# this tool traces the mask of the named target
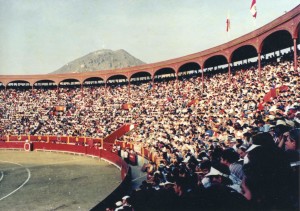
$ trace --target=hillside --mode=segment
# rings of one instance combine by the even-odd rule
[[[68,73],[73,73],[86,72],[100,70],[107,70],[123,68],[141,65],[146,63],[129,54],[129,53],[122,49],[114,51],[107,49],[103,49],[88,54],[80,58],[76,59],[72,61],[55,71],[49,74]]]

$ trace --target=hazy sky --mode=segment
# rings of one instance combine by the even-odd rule
[[[299,0],[257,0],[257,19],[252,18],[250,11],[251,0],[0,0],[0,74],[45,74],[58,69],[67,63],[91,52],[105,48],[114,50],[123,49],[146,63],[151,63],[179,57],[198,52],[223,43],[252,31],[266,24],[295,7],[299,4]],[[231,30],[229,36],[226,32],[226,17],[229,12],[231,22]]]

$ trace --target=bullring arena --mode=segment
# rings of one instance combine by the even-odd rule
[[[195,54],[157,63],[124,69],[68,74],[38,75],[0,75],[1,89],[1,139],[0,146],[1,182],[0,208],[4,210],[118,210],[122,207],[131,210],[218,210],[222,209],[247,210],[299,210],[299,158],[300,120],[299,51],[300,5],[261,28],[222,45]],[[148,174],[136,191],[130,191],[131,166],[143,166],[142,170]]]
[[[6,151],[1,150],[0,154],[1,160],[1,183],[0,210],[89,210],[110,194],[119,185],[121,180],[119,170],[114,166],[106,162],[93,158],[78,155],[49,152],[44,152]]]

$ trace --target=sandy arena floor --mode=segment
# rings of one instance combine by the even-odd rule
[[[66,154],[51,152],[36,152],[14,151],[6,151],[0,150],[0,210],[80,210],[89,210],[111,193],[121,182],[120,171],[114,166],[97,158],[86,157],[78,155]]]

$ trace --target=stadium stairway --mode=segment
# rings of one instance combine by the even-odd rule
[[[132,179],[131,185],[131,189],[134,190],[139,189],[139,187],[142,183],[143,180],[147,180],[146,179],[147,174],[146,173],[141,171],[141,169],[143,165],[143,163],[139,162],[138,163],[138,164],[134,166],[132,165],[130,165],[131,169]],[[142,160],[140,156],[138,156],[138,160]],[[147,162],[146,159],[145,162]]]

